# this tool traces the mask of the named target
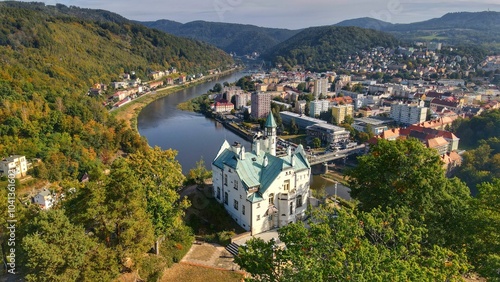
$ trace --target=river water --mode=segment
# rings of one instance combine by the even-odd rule
[[[140,135],[146,137],[150,146],[158,146],[165,150],[171,148],[178,151],[177,159],[182,166],[183,173],[187,174],[189,170],[195,166],[196,162],[203,158],[208,169],[225,139],[231,144],[236,141],[242,144],[250,151],[250,143],[227,129],[221,124],[198,113],[183,111],[177,109],[178,104],[208,92],[217,82],[222,83],[226,81],[231,83],[246,75],[244,70],[220,77],[209,82],[205,82],[170,94],[153,102],[145,107],[138,116],[138,128]],[[334,194],[334,184],[314,175],[311,187],[316,190],[325,187],[327,194]],[[346,187],[338,186],[338,195],[344,198],[350,198]]]

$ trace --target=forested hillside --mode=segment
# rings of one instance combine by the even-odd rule
[[[43,160],[48,169],[38,168],[39,176],[53,180],[58,180],[65,177],[75,177],[88,169],[89,164],[98,159],[105,159],[120,149],[127,151],[134,150],[134,143],[144,143],[134,133],[130,133],[110,117],[101,105],[102,98],[92,98],[84,95],[93,83],[108,83],[124,72],[136,71],[137,76],[144,79],[149,71],[171,67],[187,72],[226,66],[232,62],[231,58],[221,50],[203,43],[173,36],[129,22],[106,21],[102,11],[97,11],[98,21],[82,19],[86,15],[92,12],[88,10],[78,13],[84,16],[77,17],[70,15],[83,10],[61,6],[49,7],[37,4],[2,2],[0,6],[0,57],[2,64],[0,71],[0,94],[2,106],[0,110],[0,155],[21,154],[31,158],[37,157]],[[121,19],[117,15],[111,19]]]
[[[392,36],[382,32],[354,27],[321,26],[306,29],[298,34],[274,47],[271,51],[265,54],[265,58],[272,60],[276,63],[281,64],[287,69],[295,65],[304,65],[307,70],[331,70],[333,65],[346,59],[349,55],[376,47],[394,47],[398,45],[398,40]]]
[[[481,12],[468,12],[448,13],[439,18],[432,19],[420,22],[404,24],[393,24],[381,21],[371,18],[362,18],[343,21],[335,25],[338,26],[353,26],[374,29],[389,32],[401,40],[414,41],[435,41],[447,43],[453,45],[480,45],[492,51],[500,51],[500,12],[487,11]]]
[[[175,159],[176,151],[152,149],[139,134],[111,116],[103,105],[106,95],[92,97],[87,95],[88,89],[95,83],[109,83],[123,73],[134,71],[136,76],[144,80],[150,71],[175,67],[178,71],[187,73],[215,68],[223,69],[234,62],[228,54],[208,44],[174,36],[133,23],[120,16],[104,11],[62,6],[46,6],[40,3],[0,2],[0,158],[13,154],[24,155],[34,165],[26,181],[16,183],[16,197],[8,204],[15,207],[16,231],[15,249],[15,272],[27,277],[27,281],[112,281],[122,272],[140,273],[142,279],[154,281],[159,278],[164,268],[176,261],[187,251],[192,240],[180,217],[188,203],[180,200],[177,191],[184,179],[180,165]],[[30,194],[43,186],[62,198],[53,210],[41,212],[38,205],[30,204]],[[7,200],[0,203],[0,245],[7,251]],[[147,254],[156,242],[163,242],[159,256]],[[87,172],[90,182],[80,183],[79,179]],[[7,199],[7,189],[1,189],[0,198]],[[0,184],[5,188],[7,184],[7,177],[1,177]]]
[[[228,52],[234,52],[238,55],[249,54],[253,52],[257,52],[261,53],[267,50],[271,47],[285,40],[298,33],[301,30],[293,30],[273,28],[267,28],[250,25],[199,21],[195,21],[184,24],[172,21],[164,20],[150,22],[141,22],[146,26],[167,32],[176,35],[195,39],[210,43]]]

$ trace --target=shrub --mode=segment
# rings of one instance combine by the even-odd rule
[[[231,243],[231,239],[235,234],[235,232],[233,231],[224,231],[217,233],[218,241],[219,244],[225,246]]]

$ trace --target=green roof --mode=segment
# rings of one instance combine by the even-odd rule
[[[295,171],[299,171],[310,168],[307,158],[300,153],[296,153],[291,156],[277,157],[268,153],[257,155],[252,152],[246,152],[243,160],[238,158],[240,157],[230,149],[226,149],[214,160],[213,165],[221,169],[226,165],[234,169],[243,183],[243,186],[247,189],[254,187],[258,187],[258,194],[263,195],[276,179],[281,172],[286,169],[292,169]],[[264,158],[268,158],[268,165],[264,168]],[[294,157],[294,167],[290,166]],[[253,200],[257,200],[255,197]]]
[[[270,112],[267,118],[265,125],[266,128],[276,128],[277,126],[277,125],[274,118],[272,113]]]

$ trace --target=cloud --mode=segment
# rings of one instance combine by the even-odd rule
[[[160,19],[168,19],[184,23],[196,20],[250,24],[267,27],[275,27],[295,29],[313,26],[334,24],[343,20],[361,17],[371,17],[395,23],[404,23],[422,21],[432,18],[439,17],[449,12],[466,11],[482,11],[487,10],[500,11],[500,5],[497,0],[479,0],[475,1],[467,0],[444,0],[440,1],[426,0],[330,0],[223,0],[189,0],[175,1],[153,0],[123,0],[119,1],[113,0],[63,0],[57,1],[65,5],[108,10],[133,20],[152,21]],[[55,0],[46,0],[41,2],[53,5]]]

